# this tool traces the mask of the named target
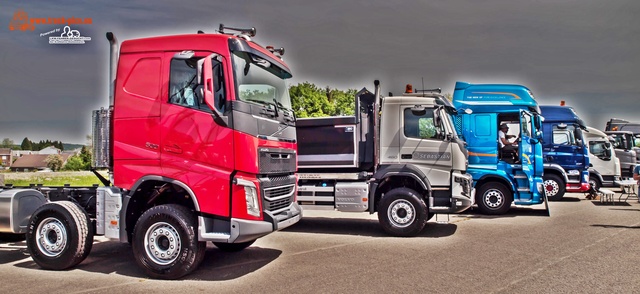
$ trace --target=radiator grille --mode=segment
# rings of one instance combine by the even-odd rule
[[[289,175],[285,176],[269,177],[260,179],[260,183],[263,197],[263,206],[264,210],[277,214],[282,210],[286,208],[295,201],[295,195],[296,179],[294,175]]]

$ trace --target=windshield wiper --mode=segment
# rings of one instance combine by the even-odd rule
[[[270,102],[262,100],[254,99],[245,99],[245,101],[247,101],[257,103],[266,106],[261,110],[260,114],[264,114],[273,117],[278,117],[278,108],[277,104]]]

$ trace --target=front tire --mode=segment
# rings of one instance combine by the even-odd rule
[[[602,186],[602,185],[599,179],[594,176],[590,176],[589,179],[589,183],[592,188],[596,191],[600,191],[600,189]]]
[[[153,207],[144,212],[137,221],[134,229],[132,246],[135,259],[137,263],[149,277],[161,279],[177,279],[191,273],[203,260],[206,248],[206,242],[198,242],[197,237],[197,228],[195,216],[188,208],[173,204],[167,204]]]
[[[214,245],[222,251],[227,252],[238,252],[243,250],[252,245],[256,240],[251,241],[239,243],[230,243],[212,242]]]
[[[562,199],[565,193],[566,189],[566,185],[562,179],[558,175],[552,174],[546,174],[542,177],[544,182],[543,184],[545,193],[547,196],[548,200],[553,201],[558,201]]]
[[[414,190],[407,188],[395,188],[386,193],[382,198],[379,204],[378,211],[378,219],[382,227],[388,234],[401,237],[414,236],[421,232],[427,223],[428,217],[428,208],[421,196]]]
[[[26,234],[27,248],[34,262],[44,269],[55,270],[63,270],[75,266],[84,260],[88,255],[91,250],[93,242],[93,231],[89,217],[77,204],[69,201],[59,201],[48,203],[40,207],[34,212],[30,220],[28,230]]]
[[[500,215],[505,213],[511,208],[512,196],[511,191],[504,185],[500,183],[484,183],[478,190],[476,194],[476,202],[480,211],[484,214],[491,215]]]

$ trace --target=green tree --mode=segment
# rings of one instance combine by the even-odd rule
[[[26,137],[25,137],[22,142],[21,145],[21,149],[24,150],[32,150],[32,142]]]
[[[2,141],[2,144],[1,142],[0,147],[5,148],[12,148],[14,144],[14,141],[8,138],[4,138]]]
[[[57,154],[50,154],[45,160],[46,164],[47,162],[47,167],[51,169],[53,171],[57,171],[61,169],[64,163],[61,155]]]
[[[83,146],[79,155],[80,160],[81,158],[82,165],[82,169],[85,170],[89,170],[91,167],[92,156],[91,149],[90,150],[87,146]]]
[[[66,164],[65,164],[63,169],[66,170],[71,171],[75,171],[84,170],[85,168],[85,164],[82,159],[80,155],[75,155],[68,158]]]
[[[355,111],[355,96],[356,90],[351,89],[344,91],[327,87],[323,89],[312,83],[305,82],[297,85],[291,86],[289,90],[292,101],[292,107],[297,117],[301,118],[308,117],[317,117],[347,115],[353,115]]]

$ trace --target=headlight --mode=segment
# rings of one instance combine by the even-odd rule
[[[588,174],[584,174],[583,176],[584,180],[584,182],[589,182],[589,175]]]
[[[260,216],[260,210],[258,200],[257,192],[255,188],[246,186],[244,187],[245,193],[247,212],[250,216],[251,215],[258,217]]]

